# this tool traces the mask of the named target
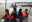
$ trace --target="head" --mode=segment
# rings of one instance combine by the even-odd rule
[[[22,12],[22,9],[19,9],[19,12]]]
[[[16,12],[14,10],[11,15],[13,15],[14,16]]]
[[[7,9],[5,9],[5,14],[9,15],[9,10]]]
[[[28,10],[29,9],[25,9],[26,13]]]

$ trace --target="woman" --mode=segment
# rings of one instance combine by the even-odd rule
[[[10,18],[9,14],[9,10],[7,9],[5,9],[5,16],[2,16],[4,17],[2,18],[6,20],[3,22],[9,22],[9,16]]]
[[[20,20],[20,22],[22,22],[22,18],[23,20],[22,15],[22,9],[19,9],[19,15],[18,13]]]
[[[24,22],[28,22],[28,18],[29,12],[28,14],[28,9],[25,9],[25,11],[23,11],[23,15],[22,15],[24,19]]]
[[[16,22],[16,12],[14,10],[11,15],[11,17],[14,17],[12,18],[11,18],[11,22]]]

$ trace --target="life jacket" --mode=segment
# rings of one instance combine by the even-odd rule
[[[11,16],[7,15],[7,19],[10,19],[10,17]]]
[[[14,16],[10,16],[11,21],[12,20],[16,19],[16,17]]]
[[[3,19],[5,19],[5,20],[9,21],[10,17],[9,15],[5,15],[4,17],[3,15]]]
[[[22,12],[22,16],[28,16],[28,13],[26,12]]]
[[[21,17],[23,15],[21,11],[20,14]]]

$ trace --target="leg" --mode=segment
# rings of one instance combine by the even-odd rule
[[[18,22],[20,22],[20,19],[18,18],[15,20]]]
[[[22,17],[20,17],[20,22],[22,22]]]

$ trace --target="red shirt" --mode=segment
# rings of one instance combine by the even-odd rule
[[[16,19],[16,17],[14,16],[10,16],[10,19]]]
[[[23,15],[21,11],[20,16],[22,16]]]
[[[28,13],[26,12],[21,13],[24,15],[21,16],[28,16]]]
[[[3,17],[5,19],[11,19],[9,20],[13,19],[16,19],[16,16],[11,16],[8,15]]]

